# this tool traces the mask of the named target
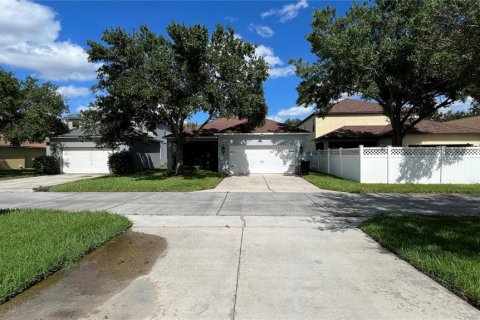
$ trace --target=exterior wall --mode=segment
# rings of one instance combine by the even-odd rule
[[[218,135],[218,150],[219,163],[218,170],[219,172],[228,173],[230,172],[229,156],[230,152],[230,146],[240,146],[240,145],[257,146],[290,145],[295,146],[296,163],[294,164],[297,166],[301,155],[299,150],[302,146],[304,154],[307,150],[306,150],[308,135],[304,134],[281,134],[249,135],[236,134],[234,135]]]
[[[410,145],[452,145],[471,144],[474,146],[480,146],[480,134],[477,135],[473,134],[410,134],[405,136],[402,146],[407,147]],[[383,138],[378,141],[377,146],[384,146],[391,145],[391,138]]]
[[[170,128],[165,124],[159,124],[156,129],[155,132],[156,135],[155,140],[159,141],[160,145],[160,165],[164,165],[167,164],[168,160],[168,151],[167,140],[166,136],[172,133]]]
[[[314,116],[307,120],[303,123],[298,126],[298,128],[305,130],[309,132],[313,132],[307,137],[307,150],[308,152],[312,152],[316,150],[316,146],[315,137],[316,139],[315,132],[315,126],[317,118]]]
[[[20,147],[16,148],[10,147],[0,147],[0,170],[8,169],[33,168],[33,159],[39,156],[46,155],[46,148],[32,148]]]

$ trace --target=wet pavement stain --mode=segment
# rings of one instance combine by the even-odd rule
[[[0,319],[76,319],[97,313],[96,308],[109,299],[126,288],[134,281],[144,275],[148,274],[156,260],[165,254],[167,247],[167,241],[163,238],[158,236],[136,232],[130,230],[78,261],[71,269],[57,272],[45,280],[38,283],[4,304],[0,306]]]

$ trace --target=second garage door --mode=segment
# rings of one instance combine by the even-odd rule
[[[284,145],[266,146],[245,146],[230,146],[230,169],[233,174],[264,173],[295,173],[295,150],[293,146]]]
[[[63,173],[109,173],[108,164],[108,159],[109,151],[105,150],[101,150],[94,148],[65,148],[62,152],[62,161]]]

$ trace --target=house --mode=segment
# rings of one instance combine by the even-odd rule
[[[263,125],[253,128],[249,128],[245,120],[220,118],[209,123],[198,132],[194,131],[199,127],[184,130],[186,141],[184,148],[184,165],[232,174],[267,173],[295,173],[298,167],[300,157],[306,150],[307,138],[311,135],[307,131],[270,120],[266,119]],[[176,145],[174,137],[170,134],[167,138],[168,146],[168,167],[173,170],[176,163],[175,155]]]
[[[474,129],[479,129],[480,127],[480,116],[473,116],[464,118],[460,119],[444,122],[451,125],[461,126],[462,127],[466,127]]]
[[[101,149],[96,147],[96,137],[86,138],[83,130],[78,124],[80,118],[76,115],[66,117],[69,132],[65,134],[47,139],[47,154],[59,156],[61,164],[62,173],[108,173],[108,155],[115,151],[126,150],[130,150],[134,156],[134,161],[135,169],[138,170],[158,168],[166,163],[167,159],[167,148],[165,136],[171,133],[167,126],[162,124],[158,125],[155,134],[149,134],[146,139],[139,139],[130,146],[121,146],[115,150],[107,149]]]
[[[354,148],[362,145],[366,147],[385,146],[392,144],[392,128],[387,117],[382,112],[382,108],[376,103],[346,99],[334,105],[330,112],[323,118],[319,118],[313,113],[297,126],[302,129],[311,128],[312,138],[309,151],[332,148]],[[463,119],[442,123],[429,120],[422,120],[403,138],[403,147],[428,146],[480,146],[480,116],[478,120],[472,119],[468,120]]]
[[[13,169],[32,168],[34,158],[44,155],[46,155],[46,142],[38,143],[31,143],[27,142],[23,143],[18,147],[12,147],[9,142],[4,139],[0,137],[0,170]]]

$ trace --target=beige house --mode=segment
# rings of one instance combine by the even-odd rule
[[[298,125],[299,128],[312,132],[308,145],[308,151],[331,148],[352,148],[362,145],[367,147],[392,145],[392,129],[389,123],[389,119],[384,115],[381,107],[376,103],[346,99],[334,105],[329,113],[324,117],[317,117],[315,113],[309,116]],[[443,123],[428,120],[424,120],[417,124],[405,137],[403,141],[403,146],[480,146],[480,116],[475,119],[464,119]]]
[[[13,147],[6,141],[0,138],[0,170],[12,169],[33,168],[33,159],[39,156],[46,155],[46,143],[24,143],[19,147]]]

